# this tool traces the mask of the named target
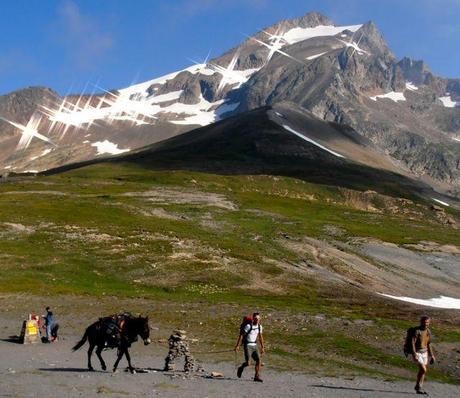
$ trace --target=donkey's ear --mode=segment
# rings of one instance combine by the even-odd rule
[[[149,318],[148,314],[145,318],[146,321],[147,319],[147,322]]]

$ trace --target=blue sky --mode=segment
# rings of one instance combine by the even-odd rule
[[[373,19],[398,57],[406,55],[416,59],[425,59],[436,75],[460,78],[460,0],[259,0],[40,0],[2,0],[0,6],[0,94],[29,86],[48,86],[63,94],[70,92],[91,91],[94,85],[86,86],[87,82],[97,83],[107,89],[118,88],[149,79],[183,68],[191,64],[190,59],[203,60],[210,50],[212,56],[217,56],[245,39],[245,35],[249,35],[280,20],[301,16],[310,11],[322,12],[339,24],[357,24]]]

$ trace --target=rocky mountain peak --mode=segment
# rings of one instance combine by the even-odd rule
[[[49,88],[45,87],[28,87],[0,97],[0,102],[1,116],[15,120],[21,123],[26,123],[36,108],[37,104],[46,104],[51,102],[60,97],[56,92]],[[2,131],[13,130],[11,126],[0,120]]]
[[[236,47],[204,64],[193,65],[185,69],[108,94],[103,107],[95,110],[101,99],[81,102],[84,109],[76,109],[70,105],[57,116],[58,123],[49,126],[43,122],[39,133],[52,137],[64,137],[52,154],[37,137],[33,139],[30,151],[23,151],[13,160],[20,131],[10,123],[0,120],[0,165],[12,170],[40,169],[68,162],[88,159],[101,154],[95,145],[109,141],[116,149],[109,154],[136,148],[252,109],[284,102],[298,106],[322,119],[349,125],[415,173],[449,183],[460,181],[458,161],[460,129],[460,80],[439,78],[433,75],[426,63],[408,58],[398,61],[375,24],[371,21],[361,25],[354,21],[340,27],[321,13],[312,12],[298,18],[281,21],[255,34]],[[0,97],[0,117],[26,125],[35,109],[50,101],[52,110],[64,100],[51,90],[44,88],[30,88]],[[81,96],[65,97],[67,104],[75,104]],[[74,134],[60,134],[70,128]]]
[[[422,60],[414,60],[408,57],[404,57],[403,59],[399,61],[397,65],[401,70],[406,80],[413,82],[415,84],[425,84],[432,80],[433,76],[431,71],[428,65]]]
[[[355,41],[359,41],[363,46],[369,49],[372,54],[377,56],[381,56],[388,60],[394,60],[397,58],[391,50],[383,36],[376,25],[373,21],[369,21],[362,26],[355,34]]]
[[[334,22],[323,14],[316,12],[310,12],[301,17],[290,20],[295,26],[303,28],[320,26],[321,25],[334,25]]]
[[[327,17],[317,12],[310,12],[301,17],[290,19],[283,20],[271,26],[262,30],[273,32],[285,32],[291,29],[300,28],[311,28],[319,26],[330,26],[335,25],[333,21]]]

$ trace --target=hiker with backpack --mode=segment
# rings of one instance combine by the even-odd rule
[[[238,368],[237,373],[238,378],[241,378],[243,372],[245,367],[249,366],[249,362],[251,358],[255,361],[255,371],[254,382],[263,382],[260,376],[261,364],[261,356],[265,351],[264,341],[262,333],[263,329],[260,320],[261,318],[259,313],[255,312],[252,316],[248,316],[244,318],[242,323],[240,326],[240,333],[234,350],[238,353],[241,343],[243,343],[245,360]],[[258,342],[260,343],[260,351],[259,353]]]
[[[433,364],[435,362],[435,358],[431,344],[432,337],[429,327],[431,323],[430,317],[426,316],[422,316],[420,319],[420,325],[417,327],[412,327],[407,330],[406,339],[404,347],[404,352],[406,356],[411,355],[414,362],[418,364],[419,368],[415,388],[416,394],[427,394],[422,388],[429,364]]]

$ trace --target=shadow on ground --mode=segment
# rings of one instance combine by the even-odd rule
[[[10,336],[7,338],[0,339],[0,341],[11,343],[20,344],[22,344],[22,341],[20,337],[18,336]]]
[[[96,370],[91,371],[87,369],[89,368],[39,368],[38,370],[42,371],[53,372],[80,372],[99,373],[106,373],[108,372]]]
[[[311,385],[311,387],[322,388],[336,390],[347,390],[351,391],[372,392],[386,393],[397,394],[406,394],[413,395],[413,392],[401,391],[384,390],[365,388],[357,388],[349,387],[333,386],[317,384],[313,384],[315,385]]]

